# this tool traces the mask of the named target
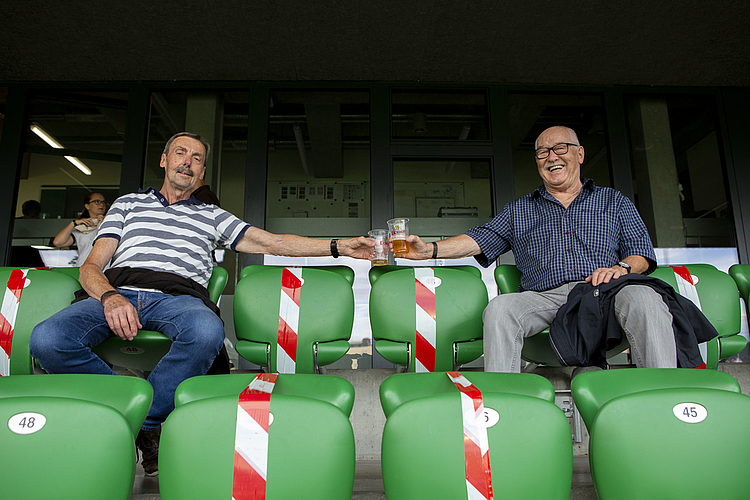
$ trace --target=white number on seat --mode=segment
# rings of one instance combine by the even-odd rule
[[[707,409],[703,406],[697,403],[691,403],[687,402],[685,403],[679,403],[673,407],[673,414],[680,420],[687,423],[698,423],[703,421],[707,416]]]
[[[31,412],[27,412],[23,413],[20,413],[13,416],[8,420],[8,426],[11,431],[17,434],[24,435],[35,433],[43,428],[46,423],[46,417],[40,414]]]

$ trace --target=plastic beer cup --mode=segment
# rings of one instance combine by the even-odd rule
[[[409,234],[409,218],[395,218],[388,221],[388,223],[390,238],[395,256],[402,254],[408,253],[409,247],[406,238]]]
[[[388,251],[389,251],[387,237],[388,239],[388,231],[384,229],[376,229],[368,232],[368,236],[375,240],[375,246],[372,253],[372,264],[375,266],[387,265]]]

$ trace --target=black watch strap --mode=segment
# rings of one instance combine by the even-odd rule
[[[626,270],[627,274],[630,274],[632,270],[630,265],[622,261],[621,261],[617,263],[619,264],[618,265]]]
[[[337,239],[331,239],[330,246],[331,256],[332,254],[333,258],[338,258],[339,254],[337,246]]]

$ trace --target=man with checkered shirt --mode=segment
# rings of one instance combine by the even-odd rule
[[[213,267],[213,250],[218,246],[241,252],[305,257],[312,256],[343,255],[366,259],[370,257],[372,241],[364,237],[340,240],[322,240],[290,235],[276,235],[249,225],[215,205],[200,202],[191,195],[204,175],[209,146],[199,135],[185,132],[174,135],[166,145],[159,165],[165,170],[164,187],[122,196],[115,201],[100,227],[91,253],[80,269],[80,282],[88,296],[36,326],[31,336],[30,351],[48,373],[80,373],[113,374],[112,369],[90,350],[113,334],[125,340],[132,340],[140,329],[159,331],[172,339],[172,347],[147,378],[155,390],[152,405],[136,441],[142,455],[142,464],[147,475],[155,475],[158,469],[158,443],[161,425],[173,409],[175,388],[185,379],[206,373],[222,346],[225,337],[223,325],[206,289]]]
[[[484,313],[485,372],[520,372],[523,341],[550,326],[561,306],[566,303],[570,291],[583,281],[596,286],[630,273],[649,273],[656,267],[655,253],[645,225],[631,201],[614,189],[595,186],[592,180],[580,178],[580,167],[584,160],[584,150],[572,128],[556,126],[542,132],[535,143],[535,159],[544,185],[505,206],[501,212],[488,223],[471,229],[465,234],[428,244],[415,235],[408,236],[410,252],[405,257],[413,259],[474,257],[484,268],[504,253],[512,249],[521,277],[519,293],[500,295],[490,302]],[[638,367],[675,367],[677,356],[670,311],[657,293],[647,286],[629,285],[619,291],[614,299],[615,317],[631,346],[632,357]]]

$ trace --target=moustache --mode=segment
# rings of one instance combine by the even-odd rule
[[[176,173],[183,173],[190,176],[192,176],[195,174],[187,167],[179,167],[176,169]]]

